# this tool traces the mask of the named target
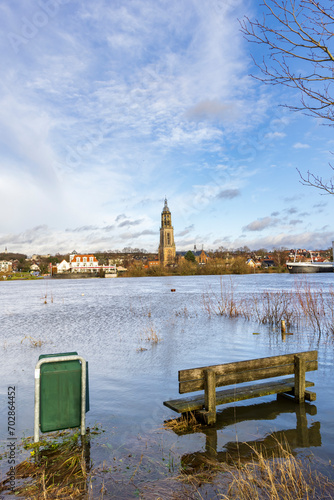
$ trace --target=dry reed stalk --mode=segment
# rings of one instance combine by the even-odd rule
[[[162,340],[161,336],[160,338],[155,328],[151,325],[149,327],[145,329],[145,336],[146,334],[145,340],[146,340],[154,344],[162,341]]]
[[[334,334],[334,290],[332,286],[331,286],[329,290],[329,294],[326,298],[326,333],[329,334]]]
[[[302,313],[307,321],[311,326],[318,334],[319,338],[322,332],[324,324],[324,319],[326,315],[326,306],[324,298],[324,294],[323,290],[320,286],[314,291],[311,290],[309,283],[305,280],[296,283],[296,293]]]
[[[191,469],[183,471],[179,477],[180,481],[196,486],[211,484],[214,488],[218,488],[217,498],[228,500],[298,500],[333,499],[334,489],[334,482],[314,471],[291,453],[287,444],[277,441],[276,453],[271,456],[263,449],[257,449],[250,447],[253,456],[252,460],[246,463],[240,458],[229,465],[210,458],[202,458],[202,467],[195,472]]]
[[[44,342],[41,340],[37,340],[33,338],[30,336],[26,335],[21,341],[21,345],[25,339],[26,341],[26,339],[30,341],[30,346],[33,347],[41,347]]]
[[[294,290],[266,291],[250,294],[246,300],[243,296],[236,298],[235,285],[231,278],[228,286],[220,277],[220,292],[219,296],[213,292],[206,292],[203,296],[202,308],[211,316],[212,314],[232,318],[240,317],[247,320],[255,320],[260,323],[278,327],[283,319],[288,329],[292,326],[296,328],[309,327],[320,337],[322,333],[334,334],[334,290],[331,286],[328,292],[323,290],[321,286],[313,291],[306,280],[296,280]]]
[[[279,448],[279,453],[278,457],[266,457],[264,452],[253,449],[254,455],[253,461],[245,465],[238,464],[236,468],[230,470],[232,481],[228,489],[228,496],[223,496],[224,499],[255,500],[265,499],[272,500],[284,499],[285,500],[333,498],[331,494],[334,492],[334,483],[323,476],[314,472],[301,461],[292,455],[285,442],[284,446],[278,442]]]
[[[176,433],[176,434],[180,434],[192,432],[197,432],[201,426],[201,425],[196,418],[194,412],[189,412],[181,415],[181,416],[164,422],[164,428],[169,429]]]

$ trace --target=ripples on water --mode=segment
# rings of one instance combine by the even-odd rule
[[[121,445],[136,449],[139,437],[148,436],[156,442],[164,441],[182,454],[205,449],[205,435],[199,434],[177,438],[172,432],[160,430],[165,419],[176,415],[162,405],[163,401],[178,396],[177,374],[179,369],[236,361],[317,348],[311,331],[296,332],[283,343],[279,331],[244,320],[232,320],[207,314],[203,307],[203,293],[220,292],[220,281],[218,276],[72,280],[54,280],[0,283],[0,314],[1,328],[0,345],[2,362],[0,366],[1,394],[5,397],[8,384],[17,386],[17,434],[33,434],[33,409],[34,367],[41,353],[76,351],[89,361],[91,410],[87,415],[88,426],[99,421],[106,432],[102,439],[110,448],[103,458],[108,458]],[[318,445],[311,450],[326,459],[333,456],[334,435],[332,420],[334,405],[332,380],[333,374],[333,347],[330,339],[324,337],[319,346],[319,370],[308,377],[315,382],[317,415],[308,416],[309,426],[315,421],[320,422],[322,446]],[[271,419],[241,423],[219,431],[218,444],[220,449],[236,439],[249,441],[263,437],[274,430],[283,430],[296,426],[296,414],[290,412]],[[254,291],[292,289],[299,277],[288,275],[260,274],[222,278],[228,283],[232,279],[238,296],[246,296]],[[311,287],[322,286],[325,290],[332,282],[332,275],[316,275],[306,277]],[[6,407],[1,405],[1,440],[6,439]],[[154,331],[162,341],[155,344],[145,339]],[[43,342],[42,347],[32,347],[29,337]],[[262,401],[254,400],[246,404],[253,405]],[[271,399],[262,398],[265,403]]]

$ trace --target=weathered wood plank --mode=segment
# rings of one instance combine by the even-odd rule
[[[205,392],[204,396],[205,402],[204,406],[205,408],[205,414],[203,414],[204,422],[209,425],[216,423],[216,379],[215,372],[212,368],[204,371],[204,388]]]
[[[254,384],[246,386],[216,391],[216,405],[224,404],[273,394],[280,393],[286,393],[290,391],[294,391],[294,378],[288,378],[286,379],[278,380],[261,384]],[[205,404],[204,394],[196,396],[181,398],[175,400],[165,401],[163,404],[169,408],[179,413],[181,413],[203,409]],[[310,387],[315,386],[313,382],[306,381],[305,383],[306,387]]]
[[[305,360],[302,356],[296,355],[295,358],[295,398],[298,402],[303,402],[305,398],[305,373],[306,371]]]
[[[205,378],[204,382],[205,398],[205,410],[209,412],[216,411],[216,379],[214,370],[210,369],[204,371]]]
[[[313,392],[308,390],[305,390],[304,397],[306,401],[312,401],[310,402],[316,401],[316,393]],[[289,391],[281,395],[287,397],[287,399],[294,399],[295,395],[294,390],[293,391]]]
[[[281,355],[236,362],[202,367],[191,369],[180,370],[178,373],[178,377],[179,382],[203,378],[204,369],[213,368],[217,374],[225,375],[230,373],[234,373],[239,371],[270,367],[285,364],[294,364],[294,355],[302,355],[306,361],[318,360],[318,351],[306,351],[293,354]]]
[[[294,362],[286,365],[262,368],[253,370],[245,370],[240,372],[223,375],[216,372],[216,387],[218,387],[264,379],[277,377],[294,374],[295,372],[295,367]],[[203,379],[193,380],[179,383],[179,393],[182,394],[202,390],[204,389],[204,377]],[[318,361],[305,361],[305,371],[314,371],[318,369]]]

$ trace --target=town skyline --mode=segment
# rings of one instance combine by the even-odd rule
[[[68,253],[74,249],[91,253],[130,247],[157,253],[161,210],[166,195],[172,213],[176,248],[180,251],[196,248],[212,249],[248,247],[252,250],[282,248],[324,249],[331,247],[334,233],[332,196],[302,185],[297,169],[306,174],[308,170],[328,180],[332,173],[330,166],[334,141],[330,127],[324,127],[321,120],[290,111],[279,104],[292,104],[299,98],[294,90],[266,86],[248,75],[257,71],[251,54],[261,57],[263,49],[247,42],[240,31],[239,19],[261,17],[261,6],[253,0],[213,1],[210,7],[198,0],[188,2],[137,0],[122,5],[117,3],[59,0],[34,2],[13,0],[0,3],[2,70],[0,120],[0,248],[27,254]]]

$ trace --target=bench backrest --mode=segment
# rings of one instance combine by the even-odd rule
[[[305,361],[305,371],[313,371],[318,369],[318,351],[308,351],[298,353],[269,357],[218,365],[182,370],[178,372],[179,380],[179,393],[182,394],[195,391],[204,390],[204,372],[209,369],[215,370],[216,378],[216,387],[229,385],[294,374],[295,366],[295,356],[301,356]]]

